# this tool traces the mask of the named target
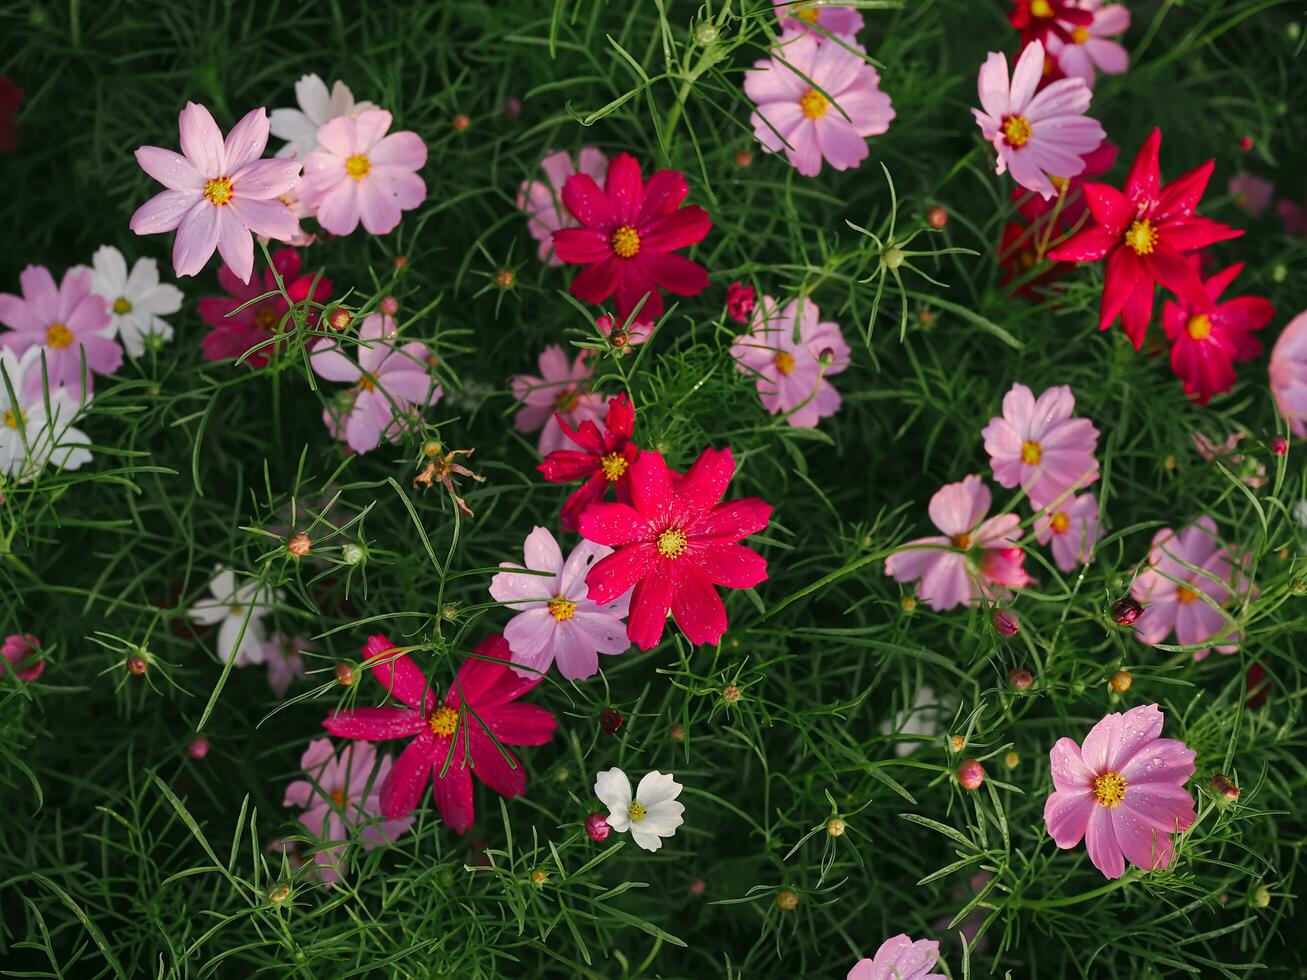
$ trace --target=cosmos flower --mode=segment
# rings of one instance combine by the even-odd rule
[[[1014,8],[1009,15],[1010,24],[1021,33],[1021,41],[1024,47],[1035,41],[1045,42],[1051,35],[1065,42],[1073,41],[1072,32],[1077,28],[1089,28],[1094,20],[1093,11],[1080,0],[1012,0]]]
[[[539,375],[521,374],[510,379],[510,387],[514,398],[523,405],[513,420],[516,431],[526,433],[541,429],[537,450],[544,457],[568,446],[570,440],[563,426],[577,430],[585,421],[598,422],[603,413],[603,400],[586,389],[593,370],[588,362],[587,351],[580,351],[570,365],[561,346],[554,344],[545,347],[538,359]]]
[[[873,958],[860,960],[848,973],[847,980],[947,980],[944,974],[931,971],[938,959],[939,942],[931,940],[912,940],[905,934],[899,934],[884,941],[878,949]]]
[[[1036,539],[1042,546],[1051,543],[1055,563],[1064,573],[1073,571],[1092,559],[1094,547],[1103,534],[1099,525],[1099,511],[1097,499],[1093,494],[1086,493],[1071,497],[1051,506],[1037,515],[1035,522]]]
[[[587,174],[598,184],[604,181],[608,167],[608,158],[594,146],[585,146],[579,152],[574,164],[572,154],[562,151],[549,154],[540,163],[546,180],[526,180],[519,188],[516,206],[527,215],[529,232],[538,243],[538,258],[549,266],[560,266],[564,263],[554,253],[552,234],[562,228],[575,227],[579,224],[562,203],[562,192],[568,178],[575,173]]]
[[[92,275],[89,269],[69,269],[58,286],[49,270],[42,266],[28,265],[20,275],[22,297],[0,292],[0,322],[12,329],[0,336],[0,346],[20,355],[30,349],[37,349],[44,358],[48,381],[52,387],[65,386],[75,395],[81,392],[84,380],[89,395],[91,384],[90,373],[113,374],[122,365],[123,353],[119,344],[105,335],[112,325],[106,301],[92,291]],[[32,378],[32,383],[40,383],[39,364]],[[83,359],[88,376],[83,379]]]
[[[95,252],[92,259],[91,291],[105,300],[110,318],[110,327],[104,335],[112,339],[116,337],[133,357],[141,357],[148,346],[160,345],[173,337],[173,326],[161,318],[181,310],[183,295],[175,285],[161,284],[156,259],[143,257],[136,260],[129,272],[125,258],[117,248],[106,244]]]
[[[824,0],[772,0],[782,31],[811,31],[814,26],[833,34],[849,40],[864,26],[864,18],[855,8],[828,3]],[[819,33],[812,32],[820,40],[825,40]]]
[[[41,384],[41,347],[29,347],[20,358],[12,349],[0,349],[0,472],[19,483],[30,482],[43,472],[46,466],[69,471],[78,469],[92,460],[89,436],[72,425],[81,415],[86,402],[75,397],[66,387],[60,386],[48,390]]]
[[[356,103],[349,88],[340,79],[334,82],[329,93],[325,82],[318,75],[310,73],[301,77],[294,86],[298,108],[273,109],[269,121],[271,135],[287,142],[276,152],[277,157],[303,159],[319,149],[317,135],[320,127],[338,117],[357,118],[361,113],[376,108],[372,103],[365,101]]]
[[[284,636],[274,632],[264,644],[262,661],[267,664],[267,678],[269,686],[278,700],[283,700],[292,682],[305,677],[306,667],[302,653],[313,648],[305,636]]]
[[[635,415],[628,396],[624,393],[609,400],[602,431],[594,421],[585,418],[575,429],[561,419],[558,424],[563,433],[579,449],[558,449],[550,453],[536,468],[548,482],[569,483],[579,479],[585,481],[566,499],[561,514],[563,530],[574,531],[578,529],[580,516],[590,505],[603,499],[611,485],[619,502],[629,502],[627,471],[639,451],[632,439]]]
[[[1258,217],[1270,206],[1275,188],[1271,182],[1248,172],[1243,172],[1229,179],[1227,188],[1236,205],[1253,217]]]
[[[1300,437],[1307,437],[1307,310],[1293,318],[1280,335],[1272,351],[1269,366],[1270,385],[1280,414],[1289,421],[1292,431]]]
[[[683,788],[671,775],[652,770],[644,776],[633,795],[630,780],[622,769],[615,767],[596,774],[594,793],[610,811],[606,821],[610,829],[620,834],[629,831],[638,847],[653,852],[660,849],[664,839],[673,837],[683,822],[684,806],[677,799]]]
[[[726,307],[727,313],[730,318],[741,324],[747,324],[752,316],[756,303],[756,293],[753,286],[736,281],[728,285]]]
[[[264,663],[268,636],[264,620],[276,603],[282,600],[282,594],[254,580],[238,581],[233,570],[219,566],[209,586],[210,595],[191,604],[188,614],[191,619],[206,626],[219,625],[217,652],[223,661],[234,660],[237,667]]]
[[[5,637],[0,648],[0,676],[11,670],[20,681],[29,682],[37,680],[45,669],[46,662],[40,651],[40,641],[34,634],[12,634]]]
[[[991,419],[981,432],[997,483],[1006,488],[1022,486],[1035,509],[1043,509],[1070,492],[1082,489],[1099,478],[1099,465],[1094,455],[1099,434],[1095,426],[1087,419],[1071,417],[1076,403],[1069,386],[1055,386],[1046,390],[1036,399],[1029,387],[1018,383],[1004,396],[1002,415]]]
[[[1055,61],[1062,74],[1069,78],[1081,78],[1092,88],[1096,79],[1096,70],[1105,74],[1122,74],[1128,69],[1129,57],[1124,47],[1113,38],[1120,36],[1129,28],[1131,20],[1130,10],[1123,4],[1115,3],[1091,9],[1092,21],[1089,25],[1073,25],[1066,40],[1057,32],[1050,32],[1044,41],[1048,56]]]

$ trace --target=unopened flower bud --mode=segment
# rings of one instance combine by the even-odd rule
[[[1271,439],[1270,445],[1272,453],[1279,458],[1287,455],[1289,448],[1288,441],[1282,436],[1276,436]]]
[[[354,664],[344,661],[337,663],[335,670],[335,676],[339,684],[346,687],[351,687],[357,682],[358,672]]]
[[[1163,460],[1163,466],[1166,471],[1170,472],[1175,470],[1177,464],[1174,455],[1168,454]]]
[[[1264,885],[1260,885],[1254,892],[1251,899],[1252,903],[1256,908],[1264,909],[1270,906],[1272,897],[1269,889]]]
[[[532,884],[538,887],[542,886],[548,882],[549,878],[548,872],[541,868],[535,868],[530,872],[529,877]]]
[[[1246,153],[1252,150],[1254,143],[1253,138],[1249,135],[1243,135],[1238,142],[1239,149]]]
[[[702,21],[695,27],[694,34],[695,42],[704,47],[711,45],[717,41],[719,36],[719,32],[717,26],[709,21]]]
[[[291,897],[292,891],[290,884],[285,882],[277,882],[267,890],[267,897],[270,902],[280,905],[285,902]]]
[[[1129,627],[1135,624],[1143,614],[1144,606],[1131,596],[1124,596],[1116,601],[1113,605],[1111,611],[1112,618],[1115,623],[1123,627]]]
[[[364,561],[366,555],[366,551],[362,545],[355,543],[346,543],[342,548],[342,560],[349,565],[357,565]]]
[[[1276,262],[1271,269],[1271,275],[1272,281],[1278,284],[1285,282],[1288,277],[1288,266],[1283,262]]]
[[[821,367],[825,368],[829,368],[834,364],[835,358],[835,351],[831,348],[823,348],[818,355],[818,361]]]
[[[966,742],[964,737],[960,735],[953,735],[948,738],[950,750],[955,753],[961,752],[965,748]]]
[[[733,704],[739,701],[741,697],[741,690],[737,685],[731,684],[724,687],[722,691],[722,698],[725,702]]]
[[[1120,670],[1113,674],[1110,680],[1110,685],[1116,693],[1124,693],[1129,690],[1133,682],[1132,676],[1128,671]]]
[[[380,300],[378,308],[383,315],[393,317],[399,312],[399,304],[397,298],[392,295],[387,295]]]
[[[458,606],[453,602],[443,604],[441,611],[441,617],[447,621],[457,621],[459,614]]]
[[[691,895],[696,896],[702,895],[706,889],[706,883],[703,878],[696,878],[691,881],[688,889]]]
[[[601,730],[608,735],[615,735],[617,731],[621,728],[624,722],[623,716],[617,709],[610,707],[606,707],[600,712],[599,719]]]
[[[514,273],[511,269],[505,268],[499,268],[494,275],[494,281],[496,286],[501,289],[509,289],[514,285],[515,279]]]
[[[471,119],[466,113],[457,113],[452,120],[452,125],[455,130],[461,132],[466,131],[471,125]]]
[[[1230,802],[1238,801],[1240,795],[1240,791],[1236,784],[1227,775],[1217,774],[1212,779],[1210,783],[1212,790]]]
[[[673,741],[680,742],[684,742],[685,738],[685,731],[684,726],[680,723],[675,723],[669,728],[668,735]]]
[[[947,224],[948,218],[948,213],[944,207],[936,205],[930,208],[927,213],[926,218],[928,225],[935,229],[942,229]]]
[[[129,673],[134,676],[142,676],[146,674],[148,670],[148,662],[145,657],[138,655],[134,655],[126,659],[126,667]]]
[[[287,550],[294,556],[298,558],[302,558],[308,555],[311,549],[311,541],[306,532],[297,532],[287,541]]]
[[[1020,758],[1018,753],[1014,751],[1007,751],[1003,758],[1004,765],[1008,770],[1015,769],[1020,764]]]
[[[1033,684],[1033,677],[1029,671],[1021,668],[1013,668],[1008,675],[1008,679],[1011,686],[1018,691],[1028,691]]]
[[[831,837],[840,837],[844,835],[847,829],[845,821],[837,816],[828,820],[826,826],[826,832]]]
[[[917,609],[918,601],[914,595],[904,595],[900,601],[900,605],[902,612],[906,615],[913,615]]]
[[[502,112],[505,118],[510,119],[517,119],[521,117],[523,110],[523,103],[519,98],[510,96],[504,102],[502,108]]]
[[[960,785],[965,789],[973,791],[978,789],[984,781],[985,775],[984,768],[978,760],[970,759],[959,765],[957,769],[957,778]]]
[[[409,261],[407,256],[403,255],[396,255],[393,260],[393,267],[398,271],[405,271],[409,266]]]
[[[610,832],[610,826],[602,813],[594,812],[589,815],[585,822],[585,829],[588,836],[595,842],[602,842],[607,838]]]
[[[901,267],[906,260],[906,255],[903,250],[897,247],[891,247],[883,252],[881,258],[882,263],[889,269],[897,269]]]
[[[783,889],[778,891],[775,897],[775,904],[777,908],[787,912],[795,910],[800,903],[800,899],[796,892],[789,889]]]
[[[932,326],[935,322],[936,316],[934,312],[930,310],[922,310],[918,315],[919,320],[923,326],[928,327]]]
[[[615,327],[609,335],[609,341],[612,347],[616,349],[624,349],[629,343],[629,335],[627,331],[620,327]]]
[[[752,153],[745,149],[741,149],[734,154],[734,162],[737,167],[741,169],[745,169],[751,166],[754,159]]]
[[[327,322],[330,328],[338,332],[342,332],[348,329],[351,324],[353,318],[350,310],[338,307],[330,311],[327,317]]]
[[[1020,631],[1019,619],[1014,611],[1003,609],[995,610],[993,617],[994,626],[999,635],[1008,638],[1016,636]]]
[[[190,739],[187,745],[187,751],[190,757],[197,760],[202,760],[207,756],[210,746],[208,739],[201,735],[197,735]]]

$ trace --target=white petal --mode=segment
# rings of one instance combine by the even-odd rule
[[[595,794],[614,816],[620,815],[625,820],[632,800],[631,783],[622,769],[614,767],[608,770],[597,773],[594,788]]]
[[[671,774],[664,774],[658,771],[650,771],[641,781],[634,797],[648,809],[665,801],[675,800],[683,789],[682,785],[676,782]]]

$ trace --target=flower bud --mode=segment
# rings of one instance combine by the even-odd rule
[[[602,813],[594,812],[589,815],[585,822],[585,829],[588,836],[595,842],[602,842],[607,838],[610,832],[610,826]]]
[[[503,116],[508,119],[517,119],[521,117],[523,110],[523,103],[519,98],[510,96],[504,102],[502,108]]]
[[[466,113],[457,113],[452,120],[452,125],[455,130],[461,132],[466,131],[471,125],[471,119]]]
[[[407,256],[403,255],[396,255],[393,260],[393,267],[398,271],[405,271],[409,266],[409,261]]]
[[[993,616],[993,624],[999,635],[1008,638],[1016,636],[1020,631],[1020,625],[1017,615],[1012,610],[998,609]]]
[[[397,298],[392,295],[387,295],[380,300],[378,308],[383,315],[393,317],[399,312],[399,304]]]
[[[287,548],[290,554],[298,558],[302,558],[308,555],[311,549],[311,541],[308,535],[304,532],[297,532],[287,541]]]
[[[351,324],[353,318],[350,310],[338,307],[330,311],[327,317],[328,326],[332,329],[338,332],[342,332],[348,329]]]
[[[1252,904],[1257,908],[1264,909],[1270,906],[1272,897],[1269,889],[1264,885],[1260,885],[1254,892],[1251,898]]]
[[[775,896],[775,904],[777,908],[787,912],[795,910],[800,905],[800,899],[796,892],[789,889],[780,889]]]
[[[745,169],[751,166],[754,158],[751,152],[745,149],[741,149],[734,154],[734,162],[737,167],[741,169]]]
[[[902,612],[906,615],[910,615],[914,614],[917,608],[918,602],[917,598],[913,595],[909,595],[901,596],[900,605]]]
[[[881,260],[885,267],[892,270],[900,268],[906,260],[906,255],[903,250],[897,247],[891,247],[882,253]]]
[[[285,882],[277,882],[267,890],[267,898],[271,903],[281,905],[291,897],[292,891],[290,884]]]
[[[847,829],[845,821],[837,816],[827,821],[826,828],[827,834],[831,837],[840,837],[844,835]]]
[[[187,743],[187,751],[191,758],[198,760],[202,760],[207,756],[210,746],[208,739],[201,735],[196,735]]]
[[[1274,455],[1278,457],[1282,457],[1287,455],[1289,447],[1288,441],[1282,436],[1276,436],[1271,439],[1270,444],[1271,450]]]
[[[1014,751],[1007,751],[1003,758],[1004,765],[1008,770],[1015,769],[1020,764],[1020,758],[1018,753]]]
[[[148,670],[148,662],[146,658],[140,655],[134,655],[126,659],[126,667],[129,673],[134,676],[142,676],[146,674]]]
[[[722,691],[722,699],[729,704],[737,703],[741,697],[741,690],[737,685],[731,684],[724,687]]]
[[[985,773],[984,768],[978,760],[970,759],[960,764],[957,769],[957,778],[960,785],[965,789],[972,791],[976,790],[984,783]]]
[[[945,208],[937,205],[930,208],[927,213],[926,218],[928,225],[935,229],[942,229],[947,224],[948,218],[948,214]]]
[[[624,723],[624,719],[621,713],[616,709],[612,707],[606,707],[600,712],[599,719],[601,730],[608,735],[615,735]]]
[[[1008,675],[1008,680],[1010,684],[1015,690],[1022,691],[1026,691],[1030,689],[1033,684],[1033,677],[1029,671],[1021,668],[1013,668]]]
[[[831,348],[823,348],[818,355],[818,361],[820,366],[828,369],[834,364],[835,358],[835,351]]]
[[[691,895],[696,896],[702,895],[706,889],[706,883],[703,878],[696,878],[691,881],[688,889]]]
[[[694,38],[697,44],[707,47],[713,44],[718,40],[719,34],[717,26],[709,21],[702,21],[694,28]]]
[[[515,279],[514,273],[511,269],[505,268],[499,268],[494,275],[494,281],[496,286],[501,289],[509,289],[514,285]]]
[[[341,686],[350,687],[354,685],[358,678],[358,672],[356,666],[349,662],[343,661],[337,664],[335,668],[335,676],[338,682]]]
[[[673,741],[680,742],[684,742],[685,738],[685,731],[684,726],[680,723],[674,723],[669,729],[668,735]]]
[[[1118,626],[1129,627],[1135,624],[1143,614],[1144,606],[1131,596],[1124,596],[1114,603],[1111,610],[1112,619]]]
[[[1123,670],[1119,670],[1113,674],[1110,680],[1110,685],[1115,692],[1119,694],[1127,692],[1132,685],[1133,681],[1132,675],[1128,672]]]
[[[627,331],[620,327],[614,327],[610,333],[608,338],[612,347],[619,350],[627,347],[629,343],[629,335]]]
[[[447,621],[457,621],[459,613],[457,605],[451,602],[443,605],[441,611],[441,618]]]
[[[1243,135],[1238,142],[1239,149],[1246,153],[1252,150],[1254,143],[1253,138],[1249,135]]]
[[[362,545],[355,543],[346,543],[342,548],[342,560],[349,565],[357,565],[364,561],[366,555],[366,551]]]
[[[535,868],[530,872],[529,877],[532,884],[538,887],[542,886],[548,882],[549,878],[548,872],[541,868]]]
[[[1240,798],[1240,790],[1230,777],[1218,773],[1211,779],[1210,785],[1213,791],[1228,801],[1233,803]]]
[[[951,751],[955,753],[960,752],[965,748],[966,742],[964,737],[959,735],[954,735],[949,737],[949,746]]]

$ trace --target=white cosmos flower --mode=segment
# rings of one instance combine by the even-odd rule
[[[156,261],[152,258],[138,258],[129,273],[124,255],[114,246],[105,245],[96,251],[92,260],[92,292],[104,298],[109,309],[111,324],[103,336],[119,339],[131,356],[140,357],[144,353],[147,337],[153,335],[160,342],[170,340],[174,333],[173,327],[160,317],[180,311],[183,299],[183,293],[174,285],[161,283]]]
[[[376,108],[372,103],[366,101],[355,103],[350,89],[341,81],[335,81],[329,94],[325,83],[317,74],[307,74],[294,85],[299,109],[285,108],[272,110],[270,117],[270,134],[287,141],[275,156],[302,159],[318,149],[317,132],[322,125],[340,116],[355,118],[364,111]]]
[[[48,465],[65,470],[74,470],[91,461],[92,455],[85,447],[90,444],[89,436],[71,425],[81,414],[86,402],[73,397],[65,386],[58,386],[47,395],[43,387],[41,369],[41,347],[32,346],[20,356],[7,348],[0,351],[0,472],[20,483],[32,480]]]
[[[676,801],[683,788],[671,775],[655,771],[647,773],[640,782],[633,799],[630,781],[621,768],[612,768],[597,774],[594,790],[596,795],[610,810],[607,820],[609,827],[616,832],[630,831],[636,845],[650,851],[656,851],[662,846],[662,838],[671,838],[683,821],[684,805]]]
[[[935,694],[931,688],[922,685],[915,692],[913,705],[894,716],[885,718],[879,725],[879,732],[882,736],[893,735],[924,736],[933,739],[941,733],[940,716],[941,708]],[[906,739],[895,742],[894,749],[897,756],[905,756],[913,752],[924,742],[920,739]]]
[[[235,658],[237,666],[264,663],[266,656],[266,644],[269,638],[263,619],[271,611],[271,606],[282,598],[282,594],[254,581],[238,582],[232,569],[219,567],[209,587],[211,595],[194,603],[189,610],[190,618],[204,625],[219,625],[218,654],[225,661]]]

